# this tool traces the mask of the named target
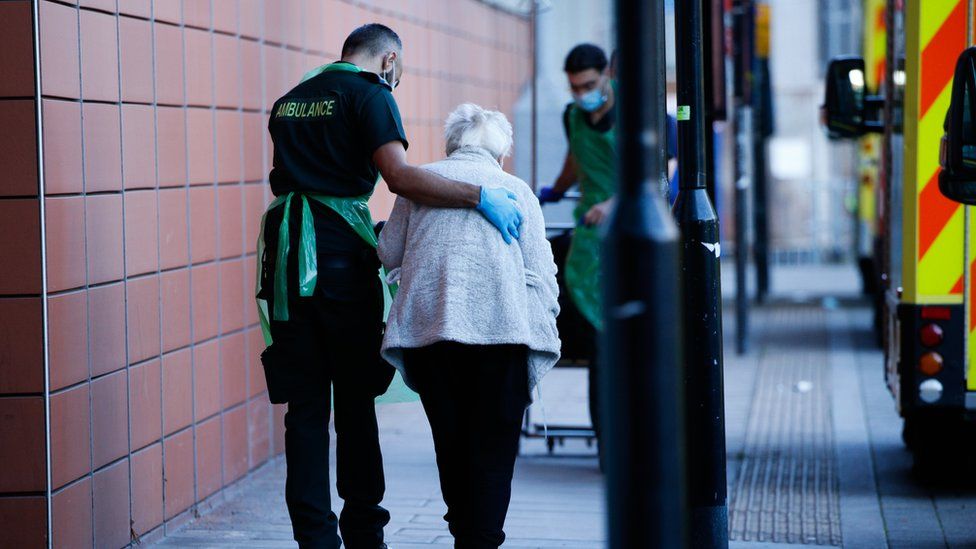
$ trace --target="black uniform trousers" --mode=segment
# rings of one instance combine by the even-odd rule
[[[404,350],[404,367],[419,393],[432,430],[442,493],[448,510],[445,517],[458,549],[498,548],[505,539],[503,528],[511,496],[511,486],[524,412],[529,402],[526,347],[518,345],[467,345],[451,342],[442,342],[427,347]]]
[[[289,321],[273,321],[273,282],[281,208],[269,213],[265,230],[266,251],[262,271],[262,296],[268,299],[272,344],[262,355],[270,392],[289,401],[284,423],[287,468],[286,499],[296,541],[303,548],[339,548],[338,526],[346,547],[375,549],[383,546],[383,528],[390,520],[389,512],[380,506],[385,487],[374,400],[387,389],[395,371],[380,358],[383,303],[376,259],[360,253],[320,255],[315,295],[301,298],[297,296],[297,257],[300,208],[293,204],[290,229],[292,240],[288,263],[289,299]],[[329,423],[331,407],[335,410],[337,492],[344,502],[339,520],[331,509],[329,469]]]

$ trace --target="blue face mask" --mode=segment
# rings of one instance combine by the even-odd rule
[[[608,98],[607,93],[601,88],[597,88],[583,94],[576,98],[576,104],[583,110],[587,112],[594,112],[603,106],[606,102]]]

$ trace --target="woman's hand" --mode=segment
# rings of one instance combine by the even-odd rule
[[[609,216],[614,204],[614,197],[591,207],[584,216],[583,220],[585,225],[601,225]]]

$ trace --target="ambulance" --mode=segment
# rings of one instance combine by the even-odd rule
[[[963,195],[948,197],[940,190],[940,151],[947,150],[943,138],[953,97],[957,58],[973,41],[973,0],[865,0],[865,29],[875,29],[865,37],[865,51],[871,56],[883,46],[885,58],[837,57],[828,64],[822,117],[830,138],[861,140],[862,164],[870,166],[868,143],[877,143],[876,184],[873,189],[877,235],[874,263],[877,271],[879,328],[884,352],[884,379],[904,422],[903,439],[915,456],[917,465],[935,465],[963,444],[971,443],[976,409],[976,284],[976,246],[970,236],[976,223]],[[960,188],[967,186],[956,177],[950,185]]]

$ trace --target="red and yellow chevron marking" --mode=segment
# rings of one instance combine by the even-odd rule
[[[886,0],[864,0],[864,56],[867,72],[865,76],[867,85],[872,91],[876,91],[884,78],[886,58]]]
[[[967,44],[966,28],[967,0],[926,0],[906,3],[906,31],[904,141],[904,259],[904,299],[910,303],[958,303],[962,301],[964,250],[963,208],[940,195],[937,182],[939,146],[943,131],[943,121],[949,105],[955,59]]]

